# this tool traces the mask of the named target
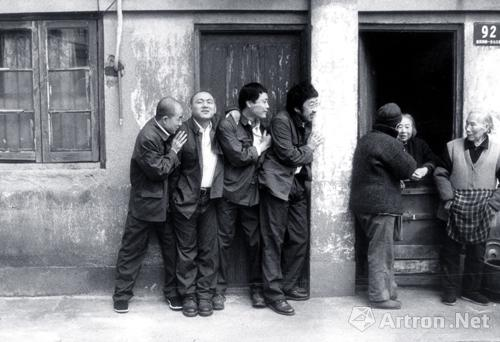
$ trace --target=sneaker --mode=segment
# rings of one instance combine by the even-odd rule
[[[213,307],[214,310],[223,310],[225,307],[225,296],[221,294],[215,294],[212,299]]]
[[[401,309],[401,302],[396,300],[387,300],[385,301],[379,301],[375,302],[371,301],[370,304],[371,307],[375,309],[395,310]]]
[[[174,296],[172,297],[165,297],[167,303],[170,309],[174,311],[178,311],[182,310],[183,306],[183,304],[181,298],[178,296]]]
[[[457,300],[456,292],[454,291],[444,291],[442,295],[442,299],[441,300],[443,304],[447,305],[452,306],[456,304]]]
[[[212,300],[206,299],[200,299],[198,305],[198,314],[201,316],[205,317],[209,316],[213,314],[213,307]]]
[[[485,296],[478,292],[463,292],[461,298],[465,300],[479,305],[486,306],[489,304],[489,299]]]
[[[114,303],[113,308],[115,312],[120,313],[126,313],[129,311],[128,308],[128,301],[126,300],[115,300]]]
[[[198,313],[198,305],[194,299],[193,297],[186,297],[183,299],[182,312],[186,317],[195,317]]]

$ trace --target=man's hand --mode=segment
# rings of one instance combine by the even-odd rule
[[[261,140],[260,145],[260,149],[261,153],[267,150],[271,145],[271,135],[265,131],[264,130]]]
[[[416,181],[420,180],[427,175],[428,171],[428,168],[426,167],[420,167],[422,168],[417,168],[414,172],[411,177],[412,180],[416,180]]]
[[[181,150],[182,146],[186,143],[187,139],[187,136],[185,131],[179,131],[174,137],[172,141],[172,144],[171,149],[176,153],[177,153]]]
[[[313,150],[314,150],[320,145],[323,143],[323,139],[318,133],[314,132],[310,135],[310,136],[308,140],[307,145],[308,146]]]
[[[452,203],[453,203],[453,200],[448,200],[444,205],[444,209],[448,212],[450,211]]]

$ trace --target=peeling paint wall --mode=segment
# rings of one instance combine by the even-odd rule
[[[195,87],[194,24],[303,24],[308,22],[307,2],[298,0],[289,3],[257,1],[259,11],[251,10],[251,1],[244,1],[244,11],[235,10],[235,2],[228,0],[219,2],[221,12],[203,10],[193,10],[201,6],[197,0],[186,0],[173,11],[155,11],[153,7],[157,2],[124,2],[137,9],[146,6],[142,11],[125,11],[121,61],[124,65],[122,109],[123,125],[119,124],[117,78],[111,75],[104,76],[104,138],[106,158],[103,164],[93,163],[62,165],[0,164],[0,295],[26,295],[82,293],[98,290],[110,293],[113,285],[113,270],[126,216],[129,186],[129,163],[136,135],[146,120],[154,114],[157,101],[168,94],[186,103]],[[311,287],[313,295],[346,295],[354,292],[354,247],[353,220],[347,208],[352,156],[357,141],[358,43],[358,18],[373,23],[464,23],[464,114],[473,109],[489,111],[500,117],[500,99],[496,85],[500,84],[500,48],[472,46],[472,28],[475,21],[500,21],[499,12],[465,12],[478,6],[480,10],[499,9],[495,0],[472,1],[448,0],[439,4],[427,0],[418,5],[423,12],[408,12],[397,0],[311,0],[311,78],[320,93],[321,107],[314,128],[324,136],[324,144],[314,155],[311,211]],[[161,259],[157,245],[153,244],[149,250],[142,276],[136,288],[151,291],[159,288]],[[102,64],[110,66],[109,57],[115,54],[116,13],[103,13],[104,54]],[[70,12],[68,1],[48,0],[43,7],[31,0],[35,12],[57,12],[58,7]],[[94,11],[86,2],[77,1],[83,12]],[[8,15],[8,5],[0,11]],[[14,12],[20,12],[22,8],[16,5]]]
[[[496,46],[491,47],[481,46],[475,46],[473,43],[473,30],[474,22],[500,22],[500,13],[495,14],[469,14],[465,16],[464,37],[464,105],[463,110],[464,128],[467,115],[470,111],[478,111],[490,113],[494,117],[496,128],[500,127],[500,91],[498,86],[500,83],[500,47]],[[500,140],[500,133],[497,128],[494,134],[496,139]]]
[[[348,209],[352,158],[357,136],[357,49],[358,25],[356,1],[341,0],[337,1],[313,0],[311,4],[311,13],[312,33],[311,60],[312,82],[317,88],[320,95],[320,107],[313,129],[318,130],[324,138],[324,144],[314,153],[313,172],[311,214],[311,293],[318,296],[345,295],[354,293],[354,239],[352,219]]]
[[[146,120],[153,116],[159,98],[170,95],[184,103],[188,117],[187,103],[195,87],[194,28],[195,23],[303,24],[308,22],[306,13],[280,13],[218,13],[124,12],[124,19],[121,58],[124,68],[122,83],[123,126],[119,124],[117,79],[110,70],[103,78],[104,98],[104,138],[106,159],[102,163],[46,164],[0,164],[0,295],[48,295],[96,292],[111,294],[113,287],[114,268],[127,212],[129,189],[129,170],[130,158],[137,133]],[[136,288],[137,292],[161,291],[162,277],[161,270],[162,260],[157,244],[153,238]],[[111,65],[110,57],[115,54],[116,13],[108,11],[103,18],[103,68]]]

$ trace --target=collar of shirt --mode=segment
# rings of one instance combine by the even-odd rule
[[[207,131],[210,131],[212,128],[212,122],[210,121],[208,126],[205,128],[204,128],[193,118],[194,123],[196,124],[200,132],[201,131],[203,133]]]
[[[488,149],[489,145],[489,138],[487,135],[486,137],[482,143],[480,145],[476,146],[475,146],[474,142],[467,139],[465,139],[464,144],[464,149],[467,150],[471,150],[481,149],[485,150]]]
[[[253,121],[248,118],[242,113],[241,114],[240,121],[242,125],[247,126],[245,125],[249,125],[253,127],[252,125],[253,123],[251,122]]]
[[[156,124],[160,129],[166,136],[167,137],[163,140],[167,140],[170,135],[158,122],[155,117],[154,119],[153,117],[153,121],[154,120]]]

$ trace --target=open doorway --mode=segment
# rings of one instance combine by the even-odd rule
[[[400,106],[403,112],[412,114],[415,119],[419,137],[427,142],[433,151],[439,156],[444,152],[446,142],[461,135],[462,119],[462,27],[457,25],[361,25],[359,35],[359,137],[371,130],[375,110],[386,102],[395,102]],[[395,269],[398,282],[412,285],[436,283],[439,270],[439,248],[442,236],[442,228],[435,215],[438,199],[433,185],[418,184],[414,187],[403,190],[404,212],[403,218],[402,241],[395,242]],[[367,267],[366,262],[366,241],[357,228],[356,238],[357,284],[366,284]]]

